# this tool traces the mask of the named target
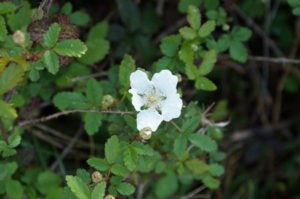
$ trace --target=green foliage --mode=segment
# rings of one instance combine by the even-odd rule
[[[43,56],[43,62],[44,62],[47,69],[50,73],[55,74],[59,71],[59,60],[57,54],[54,52],[49,50],[45,52]]]
[[[161,43],[160,48],[163,54],[171,57],[175,56],[177,54],[179,46],[181,43],[181,37],[178,35],[172,35],[164,38]]]
[[[118,156],[120,151],[120,147],[119,140],[117,136],[113,136],[109,139],[108,140],[105,145],[105,157],[108,163],[111,164],[115,162]]]
[[[109,165],[106,160],[99,158],[91,158],[87,160],[87,163],[92,167],[100,171],[107,171],[109,169]]]
[[[121,84],[126,88],[124,89],[128,89],[130,85],[130,74],[135,70],[136,66],[135,67],[135,62],[132,58],[131,56],[127,55],[126,54],[122,62],[121,63],[119,70],[119,80]]]
[[[101,125],[102,121],[102,115],[100,113],[96,112],[89,112],[87,113],[86,114],[84,118],[85,126],[85,128],[86,130],[89,135],[93,135],[98,132],[99,129]]]
[[[124,182],[125,183],[121,183],[116,186],[117,191],[121,194],[124,195],[130,195],[134,193],[135,191],[135,187],[128,183]]]
[[[188,138],[190,142],[201,149],[205,151],[212,152],[210,151],[215,151],[217,149],[217,145],[215,141],[210,138],[209,136],[201,134],[190,134]]]
[[[70,20],[72,23],[72,24],[80,26],[84,26],[87,25],[90,20],[90,18],[88,14],[82,11],[77,11],[71,14],[70,15]]]
[[[0,75],[0,95],[1,95],[5,93],[17,85],[18,82],[21,81],[23,76],[24,72],[23,68],[15,64],[10,64]]]
[[[105,194],[106,183],[104,182],[97,184],[93,191],[91,195],[91,199],[96,199],[103,198]]]
[[[188,9],[188,14],[187,19],[189,23],[193,29],[198,30],[200,28],[201,20],[201,15],[198,8],[194,6],[189,6]]]
[[[88,187],[79,177],[75,176],[66,176],[66,180],[68,185],[74,194],[75,194],[78,199],[89,199],[91,194],[90,195],[90,191]]]
[[[1,15],[0,18],[0,41],[5,41],[7,37],[7,31],[8,33],[6,26],[5,20]]]
[[[199,28],[199,33],[198,33],[200,37],[206,37],[211,34],[211,32],[215,30],[216,23],[214,22],[216,21],[210,20],[206,22],[201,26],[200,30]]]
[[[56,43],[57,42],[60,30],[60,27],[58,23],[53,23],[49,28],[45,35],[44,36],[44,41],[43,45],[48,48],[49,48],[53,47]]]
[[[88,100],[82,94],[73,92],[63,92],[56,94],[53,100],[54,105],[61,110],[63,110],[77,108],[81,109],[88,108],[88,106],[86,102]]]
[[[158,198],[167,198],[169,197],[177,191],[178,186],[178,182],[176,176],[177,175],[172,174],[168,174],[170,175],[163,176],[159,178],[155,184],[155,193]]]
[[[87,46],[82,42],[78,39],[71,39],[67,40],[64,40],[60,42],[54,47],[54,51],[60,55],[66,56],[81,57],[87,50]]]
[[[13,3],[9,2],[0,2],[0,14],[4,14],[12,12],[16,9],[16,7]]]

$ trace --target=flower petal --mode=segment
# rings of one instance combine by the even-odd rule
[[[137,114],[137,126],[138,130],[141,130],[147,127],[151,128],[151,129],[153,132],[156,131],[161,122],[162,122],[163,118],[156,110],[152,109],[147,109],[149,110],[143,110]]]
[[[167,97],[167,98],[164,102],[161,108],[163,119],[165,121],[169,121],[174,118],[178,118],[180,116],[183,103],[181,99],[180,98],[179,94],[176,93],[176,94],[171,95]]]
[[[152,85],[146,73],[140,70],[136,70],[135,72],[131,73],[130,78],[130,84],[132,89],[136,89],[137,93],[141,94],[145,92],[150,88],[152,87]]]
[[[178,80],[177,76],[173,75],[172,74],[169,70],[163,70],[160,72],[153,75],[152,81],[155,87],[156,88],[160,91],[166,96],[171,95],[177,93],[177,89],[176,88]]]
[[[136,89],[130,89],[129,92],[130,93],[132,94],[132,103],[136,111],[140,111],[142,106],[145,104],[143,99],[139,96]]]

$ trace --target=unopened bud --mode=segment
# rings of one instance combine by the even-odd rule
[[[13,34],[13,39],[15,43],[20,44],[24,44],[25,41],[25,37],[24,33],[19,30],[17,31]]]
[[[182,81],[182,77],[179,73],[175,75],[177,76],[178,79],[178,82],[181,82]]]
[[[146,127],[142,129],[139,133],[140,137],[145,140],[147,140],[151,138],[152,133],[152,129],[150,127]]]
[[[106,109],[107,108],[111,106],[114,102],[114,100],[113,96],[112,96],[108,94],[104,96],[102,100],[102,108]]]
[[[102,174],[98,171],[96,171],[92,173],[92,181],[95,183],[97,183],[103,180]]]
[[[111,195],[106,195],[104,199],[115,199],[115,197]]]
[[[225,31],[229,31],[230,27],[228,24],[223,24],[222,29]]]

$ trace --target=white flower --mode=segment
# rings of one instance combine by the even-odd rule
[[[131,84],[131,88],[129,91],[132,95],[132,103],[134,107],[137,111],[140,111],[137,116],[137,127],[139,131],[145,128],[151,128],[152,131],[156,131],[158,127],[162,121],[169,121],[180,116],[182,107],[182,102],[176,88],[178,80],[177,76],[173,75],[169,70],[163,70],[160,72],[153,75],[151,82],[148,78],[147,74],[141,70],[137,70],[131,74],[130,79]]]

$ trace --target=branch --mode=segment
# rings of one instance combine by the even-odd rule
[[[88,109],[74,109],[72,110],[67,110],[60,112],[55,113],[41,118],[29,120],[27,120],[19,122],[17,126],[20,127],[24,126],[41,122],[43,122],[60,117],[61,116],[70,114],[74,113],[85,112],[96,112],[103,113],[118,114],[122,114],[120,115],[127,114],[133,114],[136,112],[129,111],[125,111],[115,110],[117,111],[111,110],[106,110]]]

